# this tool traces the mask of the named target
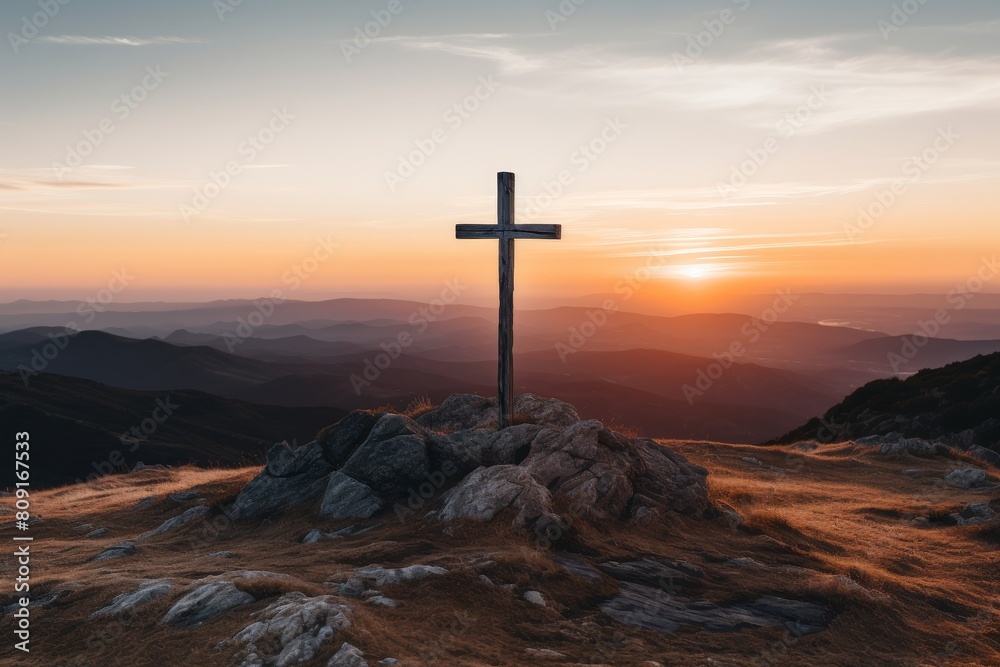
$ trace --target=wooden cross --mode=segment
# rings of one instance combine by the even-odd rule
[[[456,224],[456,239],[499,239],[499,289],[498,380],[499,430],[511,425],[513,417],[513,341],[514,243],[515,239],[561,239],[561,225],[515,224],[515,174],[501,171],[498,175],[498,225]]]

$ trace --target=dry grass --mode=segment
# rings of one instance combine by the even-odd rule
[[[409,418],[414,419],[432,410],[436,407],[427,394],[412,399],[405,409],[402,414]]]
[[[687,584],[680,595],[726,603],[772,594],[825,603],[836,615],[827,631],[793,640],[780,628],[750,629],[731,634],[687,630],[669,636],[615,623],[595,606],[616,592],[613,580],[590,581],[571,576],[556,565],[530,534],[512,530],[508,521],[454,525],[448,535],[434,519],[415,518],[403,524],[390,515],[373,521],[372,533],[303,545],[299,541],[312,528],[331,530],[344,526],[320,518],[308,507],[237,525],[220,516],[147,541],[132,558],[95,563],[90,560],[105,547],[153,528],[190,505],[167,500],[166,494],[194,487],[211,504],[225,504],[259,469],[148,471],[35,494],[34,502],[44,521],[32,529],[40,555],[33,572],[33,594],[67,591],[52,608],[32,610],[33,652],[14,661],[9,644],[0,649],[0,665],[191,665],[229,667],[229,655],[212,647],[246,627],[252,613],[289,590],[331,595],[356,567],[372,564],[395,566],[421,563],[445,566],[452,574],[384,590],[400,604],[391,610],[353,601],[352,625],[313,664],[322,666],[342,640],[360,646],[372,665],[389,656],[401,659],[403,667],[537,665],[541,659],[524,655],[526,648],[549,648],[567,656],[544,663],[565,666],[587,664],[636,666],[653,659],[665,665],[980,665],[1000,665],[1000,609],[993,609],[1000,572],[997,522],[980,526],[916,526],[910,518],[944,512],[972,502],[998,502],[999,494],[941,488],[934,485],[955,463],[944,459],[890,461],[848,445],[832,445],[805,456],[787,449],[679,442],[670,445],[711,470],[711,495],[741,511],[747,526],[680,518],[660,527],[640,530],[613,523],[574,522],[565,544],[595,560],[639,558],[688,561],[706,571],[705,578]],[[261,600],[190,631],[165,627],[158,621],[190,582],[234,570],[263,570],[291,575],[292,579],[252,578],[237,583]],[[175,593],[129,617],[91,621],[88,615],[143,579],[168,577],[176,581]],[[540,590],[550,603],[546,609],[528,604],[519,597],[527,590]],[[86,539],[77,527],[84,522],[109,528],[107,536]],[[747,455],[790,472],[780,475],[742,461]],[[766,567],[732,564],[737,557],[750,557]],[[924,470],[918,477],[899,474],[907,466]],[[136,509],[140,499],[157,497],[147,509]],[[219,551],[232,551],[232,559],[212,558]],[[490,587],[478,577],[482,572],[498,585]]]

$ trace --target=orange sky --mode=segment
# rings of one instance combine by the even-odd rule
[[[552,27],[537,6],[514,2],[502,18],[489,9],[409,8],[349,59],[343,49],[367,12],[302,2],[299,12],[248,7],[222,22],[194,2],[182,2],[170,14],[148,2],[131,17],[104,11],[99,1],[92,10],[67,12],[28,43],[0,55],[0,85],[23,93],[0,114],[5,147],[0,159],[0,298],[86,298],[123,268],[134,276],[121,301],[255,297],[281,288],[296,299],[365,294],[431,299],[450,278],[469,284],[463,301],[488,303],[495,298],[495,243],[454,240],[454,224],[495,220],[495,172],[517,172],[520,221],[562,223],[563,241],[518,243],[518,296],[526,302],[613,291],[619,282],[654,267],[641,289],[668,298],[696,294],[710,311],[714,295],[790,288],[800,292],[945,292],[972,277],[999,246],[1000,131],[998,133],[1000,19],[963,8],[929,6],[888,38],[877,28],[883,9],[847,2],[836,15],[802,13],[750,5],[696,57],[677,58],[713,18],[691,7],[629,2],[632,12],[592,8]],[[71,169],[72,153],[88,153]]]

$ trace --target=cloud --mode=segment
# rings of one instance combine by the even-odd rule
[[[97,45],[130,46],[134,47],[141,46],[196,43],[203,43],[205,40],[172,36],[159,36],[147,38],[103,36],[99,37],[92,37],[76,35],[40,36],[39,41],[55,44],[64,45],[91,46]]]
[[[527,73],[544,67],[545,63],[543,58],[528,54],[512,46],[497,44],[497,42],[511,39],[511,35],[490,33],[474,33],[437,36],[403,36],[383,38],[378,41],[394,42],[406,49],[424,51],[435,51],[457,56],[489,60],[495,62],[502,71],[510,73]]]
[[[873,42],[869,36],[846,34],[734,44],[710,45],[698,56],[679,65],[672,52],[661,46],[636,54],[633,43],[593,42],[563,49],[553,48],[553,42],[524,35],[488,34],[457,34],[384,38],[405,48],[491,61],[506,75],[533,75],[550,80],[544,92],[581,101],[600,99],[601,104],[716,114],[753,128],[772,129],[785,116],[810,101],[814,90],[826,90],[830,94],[797,133],[803,135],[818,134],[846,126],[897,119],[918,114],[973,109],[1000,109],[1000,57],[995,52],[984,56],[917,52]],[[997,29],[997,21],[947,27],[951,31],[987,32]]]

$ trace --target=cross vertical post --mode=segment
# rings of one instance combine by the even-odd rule
[[[561,225],[515,224],[515,174],[501,171],[498,175],[498,200],[497,204],[498,220],[496,225],[460,224],[456,226],[456,239],[499,239],[499,312],[498,335],[498,402],[499,412],[498,425],[501,430],[512,424],[514,391],[513,378],[513,344],[515,239],[561,239]]]
[[[499,429],[503,429],[511,425],[513,418],[513,354],[514,276],[515,247],[513,238],[501,238],[499,242],[500,249],[499,262],[499,279],[500,291],[498,335],[498,383]],[[513,173],[498,173],[498,227],[509,230],[514,224],[515,178]]]

